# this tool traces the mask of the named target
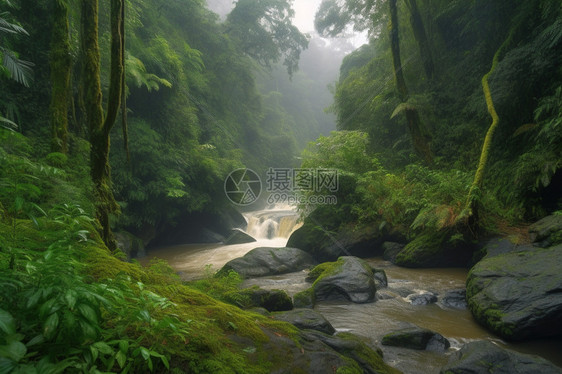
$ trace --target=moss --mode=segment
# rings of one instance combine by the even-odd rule
[[[315,298],[314,289],[315,288],[311,287],[303,291],[296,293],[293,297],[293,303],[295,308],[313,308],[315,304]]]
[[[444,244],[449,234],[446,230],[440,231],[425,233],[420,235],[410,242],[400,251],[396,257],[396,264],[400,266],[413,267],[432,265],[436,260],[438,261],[440,256],[444,249]]]
[[[359,337],[350,333],[339,333],[337,336],[344,339],[358,343],[357,347],[355,348],[353,353],[356,357],[356,360],[364,363],[373,368],[375,372],[382,374],[397,374],[402,372],[388,365],[383,361],[382,354],[372,349]]]

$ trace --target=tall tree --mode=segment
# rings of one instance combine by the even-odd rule
[[[264,66],[269,67],[283,58],[283,62],[290,76],[297,70],[300,54],[308,45],[308,39],[291,23],[295,12],[292,8],[292,0],[238,0],[235,7],[227,18],[227,32],[242,48],[247,54]]]
[[[368,29],[371,35],[379,35],[382,31],[381,26],[385,17],[383,10],[384,1],[380,0],[323,0],[316,15],[315,25],[318,31],[324,35],[334,36],[343,33],[352,23],[356,30],[363,30]],[[395,114],[401,109],[405,112],[408,128],[412,141],[413,148],[426,163],[432,163],[433,156],[430,147],[430,138],[424,129],[417,110],[414,106],[408,104],[409,93],[403,73],[400,52],[400,43],[398,21],[398,9],[396,0],[388,0],[389,31],[394,75],[399,98],[402,104],[396,109]],[[422,22],[417,6],[413,9],[412,14],[417,11],[416,16],[416,22]],[[413,0],[408,2],[411,7],[417,5]],[[427,73],[432,76],[433,72]]]
[[[84,0],[82,4],[82,45],[84,57],[84,70],[83,75],[86,116],[90,137],[91,148],[90,157],[91,174],[96,194],[96,217],[100,222],[102,230],[102,238],[109,248],[113,249],[115,245],[110,226],[110,215],[119,212],[119,207],[115,200],[111,187],[111,177],[109,161],[110,141],[110,132],[116,120],[120,104],[124,69],[123,65],[122,40],[121,34],[123,18],[123,0],[111,0],[111,65],[109,95],[106,115],[104,119],[102,104],[102,94],[100,80],[100,56],[98,38],[98,0]]]
[[[404,77],[402,67],[399,42],[398,21],[397,0],[388,0],[390,12],[390,23],[389,28],[394,74],[396,85],[401,102],[404,104],[409,100],[409,92]],[[432,162],[432,155],[427,137],[424,133],[418,112],[415,107],[408,105],[404,105],[404,109],[407,121],[408,128],[412,139],[413,146],[417,153],[428,163]]]
[[[68,148],[67,142],[68,134],[68,108],[70,89],[70,81],[72,61],[70,53],[69,25],[68,16],[68,5],[65,1],[57,0],[53,0],[53,23],[51,35],[50,57],[51,83],[52,89],[51,94],[50,113],[51,129],[52,133],[51,142],[51,150],[59,152],[66,153]]]
[[[418,45],[420,55],[426,75],[426,76],[430,81],[433,77],[435,68],[432,55],[431,48],[424,25],[422,17],[416,0],[405,0],[410,12],[410,22],[414,36]]]

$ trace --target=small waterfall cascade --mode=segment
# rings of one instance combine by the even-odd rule
[[[258,211],[248,212],[243,214],[247,222],[247,226],[246,233],[257,239],[288,238],[292,232],[303,224],[299,222],[299,216],[294,207],[288,206],[275,206],[274,208]]]

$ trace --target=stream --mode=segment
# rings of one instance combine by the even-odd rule
[[[441,304],[441,296],[447,291],[464,287],[468,270],[460,268],[411,269],[398,267],[380,258],[367,258],[372,267],[384,269],[388,279],[388,287],[381,289],[376,293],[387,296],[369,304],[356,304],[343,301],[318,303],[315,307],[334,327],[339,332],[350,332],[366,338],[368,343],[382,349],[386,363],[406,373],[438,373],[440,368],[446,364],[451,353],[470,341],[486,339],[491,340],[501,346],[524,353],[539,355],[562,367],[561,340],[544,340],[521,343],[506,343],[476,323],[467,309],[454,309]],[[242,256],[255,247],[284,247],[291,233],[299,227],[297,212],[287,207],[279,209],[244,213],[248,226],[246,232],[256,238],[256,242],[235,245],[211,244],[189,244],[155,249],[148,252],[147,256],[139,260],[143,265],[155,257],[166,260],[186,281],[202,278],[211,271],[217,271],[229,260]],[[427,351],[420,351],[380,345],[380,341],[385,334],[404,327],[409,323],[438,332],[450,341],[451,349],[445,354]],[[305,281],[307,271],[245,280],[242,287],[256,285],[268,289],[285,289],[290,296],[311,286]],[[407,298],[401,296],[404,290],[417,292],[430,291],[439,295],[439,302],[427,305],[412,305]]]

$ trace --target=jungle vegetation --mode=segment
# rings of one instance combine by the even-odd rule
[[[184,285],[170,267],[158,261],[147,268],[127,261],[115,245],[112,231],[128,230],[147,243],[192,214],[219,213],[230,206],[223,192],[224,179],[233,169],[246,167],[261,171],[271,167],[338,168],[354,188],[345,192],[345,219],[360,225],[398,226],[411,240],[429,232],[452,231],[451,238],[471,240],[492,232],[505,232],[562,209],[562,4],[557,0],[453,0],[323,0],[316,17],[316,30],[326,36],[367,29],[370,42],[347,55],[332,86],[333,102],[327,110],[335,115],[337,131],[328,133],[333,124],[320,111],[324,109],[319,78],[329,76],[315,68],[316,60],[299,60],[307,47],[325,57],[335,53],[319,39],[305,36],[291,24],[291,0],[239,0],[224,20],[207,8],[203,0],[0,0],[0,159],[0,372],[195,372],[261,372],[280,362],[266,362],[262,346],[268,339],[263,329],[291,337],[295,330],[227,304],[240,279],[234,274],[210,286]],[[227,339],[234,332],[256,343],[249,347]]]

